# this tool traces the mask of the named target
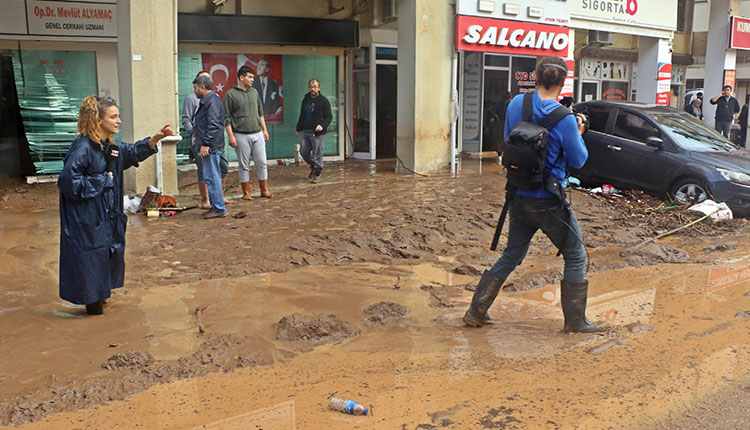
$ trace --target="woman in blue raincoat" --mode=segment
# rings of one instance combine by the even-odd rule
[[[61,298],[76,304],[85,304],[88,315],[99,315],[103,313],[103,301],[110,297],[111,289],[122,287],[124,282],[124,253],[127,218],[123,210],[123,170],[133,166],[157,152],[156,145],[159,140],[174,133],[167,124],[151,137],[132,144],[115,143],[111,137],[118,133],[120,124],[119,111],[113,100],[92,95],[85,98],[79,111],[78,128],[80,135],[73,142],[64,159],[64,166],[59,176],[61,233],[60,244],[59,286]]]

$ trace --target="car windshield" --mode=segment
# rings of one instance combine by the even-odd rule
[[[651,114],[656,122],[660,124],[664,130],[675,143],[681,147],[687,150],[699,152],[724,151],[733,151],[739,148],[714,130],[710,128],[696,118],[688,114],[677,113],[661,114]]]

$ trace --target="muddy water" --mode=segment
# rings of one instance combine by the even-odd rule
[[[210,223],[191,212],[160,220],[132,217],[128,235],[126,288],[116,291],[101,317],[84,317],[82,308],[57,300],[57,213],[43,202],[54,201],[54,189],[32,189],[8,200],[0,217],[0,246],[6,270],[0,271],[0,358],[0,412],[4,423],[26,423],[27,428],[259,428],[263,429],[596,428],[706,428],[705,422],[746,423],[749,419],[741,396],[750,386],[745,370],[750,362],[750,320],[736,316],[750,309],[748,231],[742,223],[710,234],[671,237],[647,252],[621,254],[625,246],[653,234],[636,222],[610,220],[621,217],[610,208],[581,194],[573,197],[593,259],[588,317],[613,326],[605,335],[562,335],[558,285],[561,263],[543,237],[535,238],[527,261],[518,269],[490,312],[497,324],[481,329],[464,329],[459,322],[472,293],[466,289],[497,256],[486,252],[502,187],[495,165],[485,164],[482,175],[465,165],[463,177],[403,178],[364,164],[334,169],[313,187],[304,182],[305,168],[276,171],[276,196],[270,201],[234,204],[229,212],[245,211],[250,217]],[[372,417],[354,417],[327,410],[328,396],[356,399],[375,408]],[[279,321],[296,313],[301,321],[313,321],[297,340],[279,340]],[[406,314],[383,325],[365,319],[368,307],[384,303],[383,313],[404,307]],[[345,336],[335,336],[344,324],[355,328]],[[715,249],[730,240],[733,247]]]

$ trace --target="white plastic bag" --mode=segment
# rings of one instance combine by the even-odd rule
[[[141,198],[137,196],[131,199],[128,195],[124,195],[123,202],[124,213],[128,214],[132,213],[133,214],[137,213],[141,200]]]
[[[733,214],[730,208],[726,204],[725,202],[717,203],[713,200],[707,199],[700,203],[691,206],[688,210],[701,212],[706,215],[712,214],[710,217],[714,222],[733,219]]]

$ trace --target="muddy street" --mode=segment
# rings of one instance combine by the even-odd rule
[[[39,429],[404,429],[741,429],[750,421],[750,251],[750,223],[741,219],[714,224],[707,220],[635,250],[633,246],[693,220],[680,212],[656,210],[659,202],[639,193],[607,198],[576,190],[570,195],[590,254],[588,319],[609,324],[605,334],[563,334],[559,286],[563,264],[553,245],[540,233],[533,239],[528,258],[510,277],[489,313],[497,323],[477,330],[463,327],[461,320],[480,274],[501,255],[488,250],[504,197],[504,175],[495,160],[466,159],[458,177],[396,175],[393,162],[332,162],[317,184],[309,184],[304,166],[273,166],[268,170],[274,198],[233,203],[225,220],[203,220],[196,209],[160,219],[131,214],[127,234],[125,287],[114,291],[101,316],[85,316],[85,309],[58,299],[59,219],[57,185],[6,183],[0,189],[0,340],[0,427]],[[349,416],[327,409],[330,396],[359,401],[373,410],[369,416]],[[196,203],[195,171],[181,172],[181,205]],[[229,173],[230,194],[240,195],[236,172]]]

